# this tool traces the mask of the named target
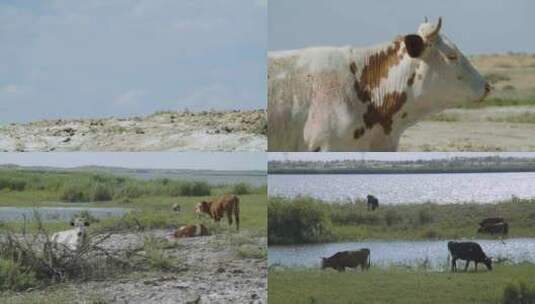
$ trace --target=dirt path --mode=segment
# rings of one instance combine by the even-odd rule
[[[57,120],[47,120],[21,124],[11,124],[0,128],[0,151],[10,152],[15,151],[184,151],[189,150],[224,151],[265,151],[267,147],[265,113],[262,109],[255,111],[209,112],[190,113],[186,112],[164,112],[141,118],[139,117],[124,119],[111,118],[103,119]]]
[[[400,151],[535,151],[535,120],[531,123],[520,123],[516,121],[535,119],[535,107],[491,107],[482,109],[468,110],[454,109],[445,111],[437,116],[432,120],[423,121],[408,129],[403,135],[400,142]]]

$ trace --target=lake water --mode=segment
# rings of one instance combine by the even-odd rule
[[[364,199],[368,194],[372,194],[379,198],[380,202],[388,204],[432,202],[440,203],[477,202],[492,202],[511,198],[512,194],[521,198],[535,198],[535,172],[527,173],[480,173],[438,174],[342,174],[294,175],[268,175],[269,196],[294,197],[300,195],[305,195],[329,201],[354,199],[358,198]]]
[[[89,212],[93,216],[97,218],[104,218],[125,215],[130,210],[123,208],[95,208],[73,207],[48,207],[30,208],[8,207],[0,207],[0,221],[16,221],[25,219],[34,220],[34,212],[37,211],[40,215],[43,221],[50,221],[69,220],[76,214],[84,210]]]
[[[394,265],[418,266],[426,261],[428,269],[439,270],[448,269],[448,256],[447,241],[378,241],[348,242],[307,245],[277,246],[269,246],[268,253],[268,261],[269,265],[277,264],[295,267],[311,267],[316,268],[320,267],[321,257],[328,257],[339,251],[348,250],[356,250],[362,248],[370,248],[371,262],[372,266],[384,267]],[[506,239],[504,243],[498,240],[474,240],[479,243],[486,254],[494,258],[506,258],[508,262],[517,263],[526,261],[535,262],[535,238],[519,238],[517,239]],[[458,267],[464,267],[464,261],[458,262]]]

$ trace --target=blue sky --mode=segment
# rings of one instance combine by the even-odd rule
[[[106,166],[128,168],[175,169],[221,170],[237,171],[240,170],[266,170],[267,162],[267,154],[259,152],[183,152],[179,153],[165,152],[83,152],[69,153],[47,152],[45,153],[0,153],[0,165],[5,164],[15,164],[23,166],[45,166],[67,168],[82,166]]]
[[[46,118],[59,118],[125,116],[149,114],[158,110],[188,108],[192,110],[217,109],[242,109],[265,108],[266,101],[265,74],[265,54],[267,46],[267,0],[86,0],[82,1],[62,0],[0,0],[0,123],[29,121]]]
[[[467,54],[492,53],[501,53],[509,51],[535,52],[535,42],[533,31],[535,27],[535,0],[452,0],[448,1],[434,0],[407,0],[403,1],[393,0],[333,0],[269,0],[268,14],[269,26],[269,50],[289,49],[320,45],[347,45],[366,46],[390,40],[397,35],[415,32],[425,16],[435,21],[439,16],[443,16],[443,32]]]

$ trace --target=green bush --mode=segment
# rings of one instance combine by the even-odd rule
[[[236,195],[244,195],[249,194],[251,193],[251,189],[249,185],[245,183],[237,183],[239,184],[235,184],[232,189],[232,193]]]
[[[144,193],[144,192],[138,184],[134,182],[128,182],[123,185],[123,186],[119,188],[114,197],[116,199],[133,199],[141,197]]]
[[[387,225],[388,226],[393,226],[401,222],[402,222],[403,218],[395,211],[397,210],[389,209],[385,212],[384,218],[385,216],[385,222]]]
[[[180,195],[183,196],[207,196],[211,194],[211,188],[209,184],[203,181],[196,181],[192,182],[183,182],[180,186]]]
[[[418,223],[421,225],[425,225],[433,222],[433,218],[432,214],[429,210],[425,209],[420,209],[418,212]]]
[[[325,206],[330,216],[333,223],[345,225],[378,225],[381,221],[380,217],[377,212],[369,212],[364,206],[363,202],[351,203],[350,204],[344,203],[329,204]]]
[[[112,196],[112,191],[110,187],[104,184],[99,182],[99,183],[94,184],[91,190],[90,197],[91,201],[99,202],[102,201],[108,201],[112,200],[113,194]]]
[[[20,179],[10,178],[4,178],[0,177],[0,190],[5,189],[7,189],[15,191],[24,191],[27,185],[26,181]]]
[[[11,260],[0,258],[0,291],[5,290],[14,290],[18,291],[27,289],[31,287],[35,287],[37,285],[37,281],[35,275],[32,271],[25,271],[22,267]]]
[[[87,187],[82,186],[80,183],[72,182],[64,185],[61,191],[60,196],[60,200],[68,202],[86,202],[90,201],[90,199],[86,191]]]
[[[517,283],[510,283],[506,285],[503,292],[503,296],[502,303],[505,304],[535,304],[535,285],[529,286],[524,282],[519,282]]]
[[[324,207],[317,201],[310,198],[302,197],[291,200],[280,198],[273,199],[269,201],[268,212],[268,243],[305,243],[320,242],[328,240],[331,235],[331,221]]]

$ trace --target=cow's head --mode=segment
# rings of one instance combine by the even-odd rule
[[[413,93],[422,108],[433,109],[443,109],[449,107],[457,102],[470,101],[482,101],[490,91],[489,85],[456,46],[456,45],[441,33],[442,21],[440,17],[437,24],[426,22],[420,25],[417,34],[405,35],[404,42],[407,53],[416,62],[415,80],[411,85],[413,89]]]
[[[90,224],[89,221],[85,220],[81,218],[76,218],[70,222],[71,226],[73,226],[76,232],[76,234],[80,239],[85,238],[85,237],[87,233],[87,228]]]
[[[483,262],[487,268],[488,270],[492,270],[492,259],[489,257],[485,257],[484,261]]]
[[[200,214],[205,213],[209,213],[210,209],[210,204],[208,202],[204,201],[203,201],[199,203],[198,203],[195,209],[195,213]]]
[[[325,268],[329,267],[328,262],[328,258],[322,257],[321,265],[321,269],[325,269]]]

